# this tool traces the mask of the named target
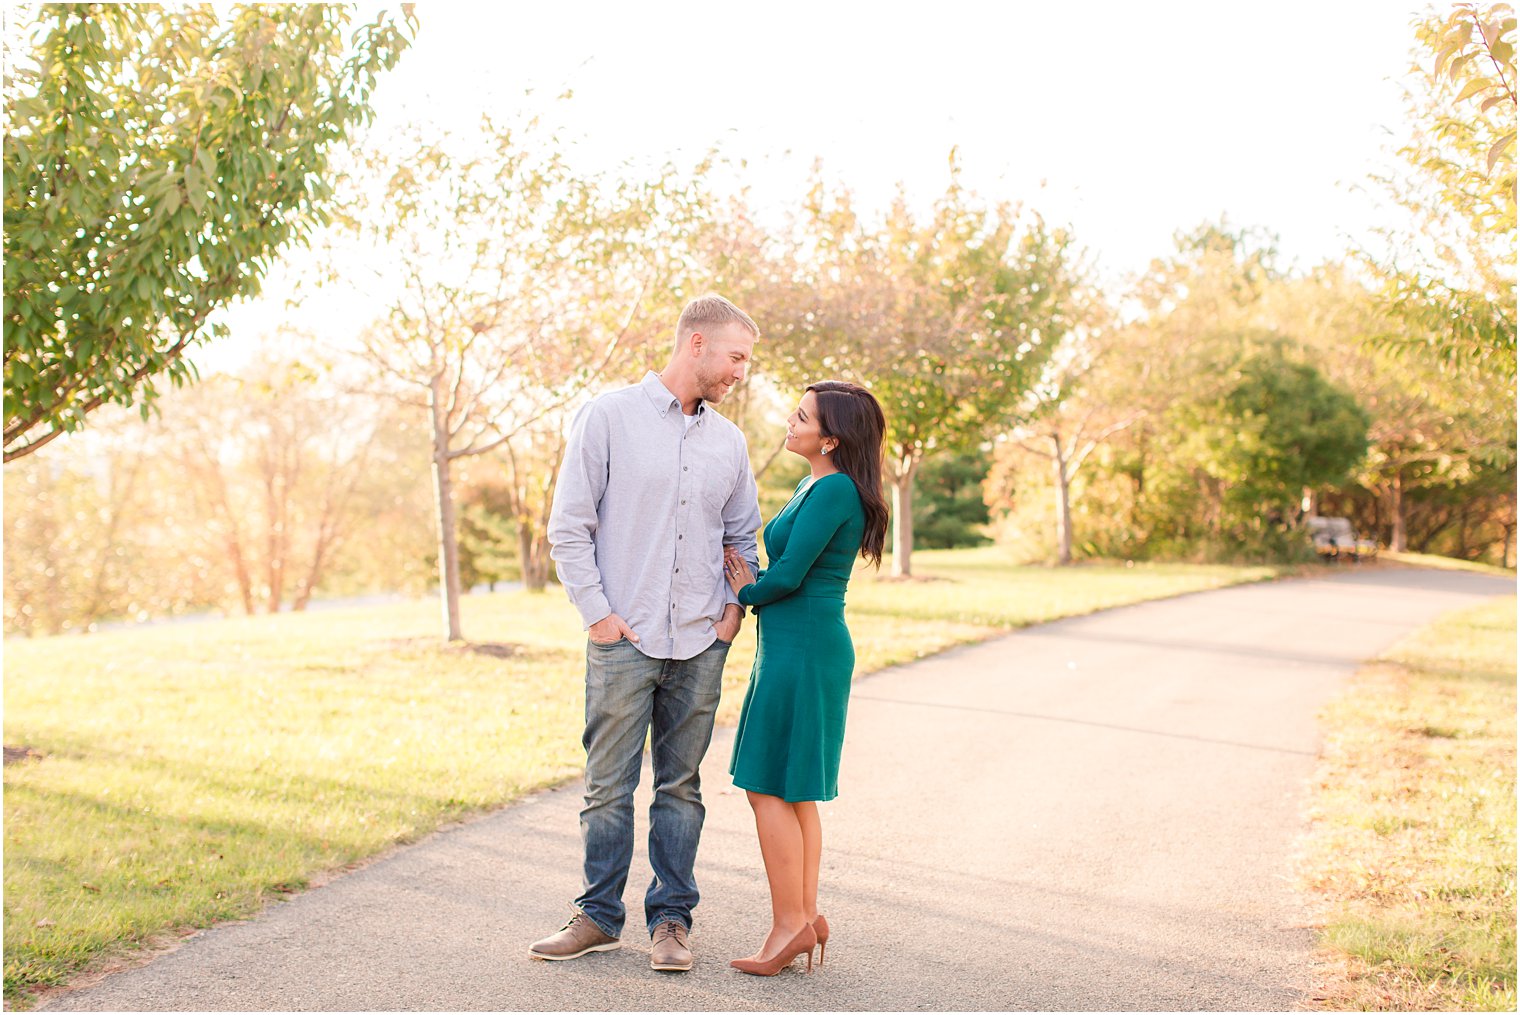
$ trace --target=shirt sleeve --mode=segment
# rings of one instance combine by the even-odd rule
[[[722,511],[724,530],[723,543],[725,547],[734,546],[754,571],[758,566],[757,532],[761,524],[757,487],[745,446],[741,464],[742,474],[740,479]],[[741,604],[726,580],[723,584],[726,603]]]
[[[547,533],[560,581],[587,628],[613,613],[605,594],[596,556],[594,539],[599,523],[598,508],[607,487],[609,471],[609,431],[606,417],[593,402],[582,408],[572,421],[561,469],[555,487]]]
[[[762,606],[785,597],[795,591],[829,542],[856,510],[853,482],[846,477],[841,481],[816,480],[799,510],[782,555],[770,562],[762,577],[738,590],[738,600],[742,605]]]

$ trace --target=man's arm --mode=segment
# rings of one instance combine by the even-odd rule
[[[757,486],[748,458],[747,447],[741,445],[744,449],[742,473],[722,512],[724,531],[723,543],[725,548],[732,547],[748,562],[753,570],[758,570],[757,532],[761,525]],[[738,607],[738,600],[725,582],[726,603]]]
[[[587,629],[614,613],[604,593],[595,551],[594,538],[599,522],[597,510],[607,486],[609,461],[608,425],[605,416],[593,402],[578,411],[572,422],[551,508],[547,534],[560,580]]]

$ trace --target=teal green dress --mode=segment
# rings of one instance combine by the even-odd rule
[[[758,608],[758,647],[734,742],[730,771],[738,787],[792,801],[826,801],[837,797],[837,778],[855,657],[844,615],[845,590],[864,535],[865,515],[854,481],[842,472],[817,478],[805,477],[789,503],[766,525],[763,536],[770,564],[753,583],[737,592],[740,603]]]

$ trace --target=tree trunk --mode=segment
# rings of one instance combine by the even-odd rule
[[[289,491],[284,470],[284,449],[276,446],[280,443],[277,429],[264,442],[261,457],[265,494],[265,584],[266,612],[273,615],[281,611],[285,578],[285,558],[287,538],[286,521]]]
[[[231,505],[225,479],[216,455],[203,438],[201,444],[205,462],[204,469],[197,463],[190,466],[200,472],[205,477],[212,489],[211,513],[219,514],[224,523],[223,541],[227,558],[232,566],[235,580],[245,615],[252,616],[255,612],[252,573],[242,545],[241,531]]]
[[[1389,549],[1394,552],[1405,552],[1407,548],[1407,540],[1403,499],[1402,475],[1395,472],[1391,488],[1390,512],[1392,529]]]
[[[324,503],[323,515],[319,527],[310,564],[297,590],[291,612],[301,612],[305,610],[321,578],[329,552],[335,540],[335,533],[331,530],[337,526],[328,527],[332,521],[328,514],[328,504]]]
[[[1072,561],[1072,521],[1070,491],[1070,478],[1067,461],[1058,436],[1053,441],[1055,452],[1052,458],[1056,474],[1058,545],[1058,565],[1069,565]]]
[[[531,592],[545,592],[547,584],[547,540],[533,531],[531,525],[526,525],[520,517],[518,525],[519,559],[524,588]]]
[[[911,557],[913,545],[913,483],[918,463],[917,453],[909,452],[899,461],[893,475],[893,553],[891,575],[898,577],[911,577]]]
[[[449,434],[446,414],[447,394],[436,383],[432,391],[431,405],[433,421],[433,467],[439,547],[439,573],[443,612],[448,641],[462,641],[459,600],[461,595],[456,516],[451,477],[451,461],[448,456]]]
[[[1132,479],[1132,495],[1129,507],[1128,526],[1131,533],[1138,533],[1142,502],[1145,495],[1145,474],[1148,426],[1143,424],[1138,428],[1137,453],[1137,460]]]
[[[550,544],[546,535],[540,535],[535,539],[533,552],[534,570],[537,584],[530,590],[541,592],[546,591],[551,564],[550,551]]]

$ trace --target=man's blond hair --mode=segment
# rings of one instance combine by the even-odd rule
[[[715,293],[707,293],[690,301],[682,311],[676,329],[676,351],[682,349],[694,332],[707,332],[731,324],[743,325],[754,337],[759,338],[759,328],[748,315],[727,299]]]

